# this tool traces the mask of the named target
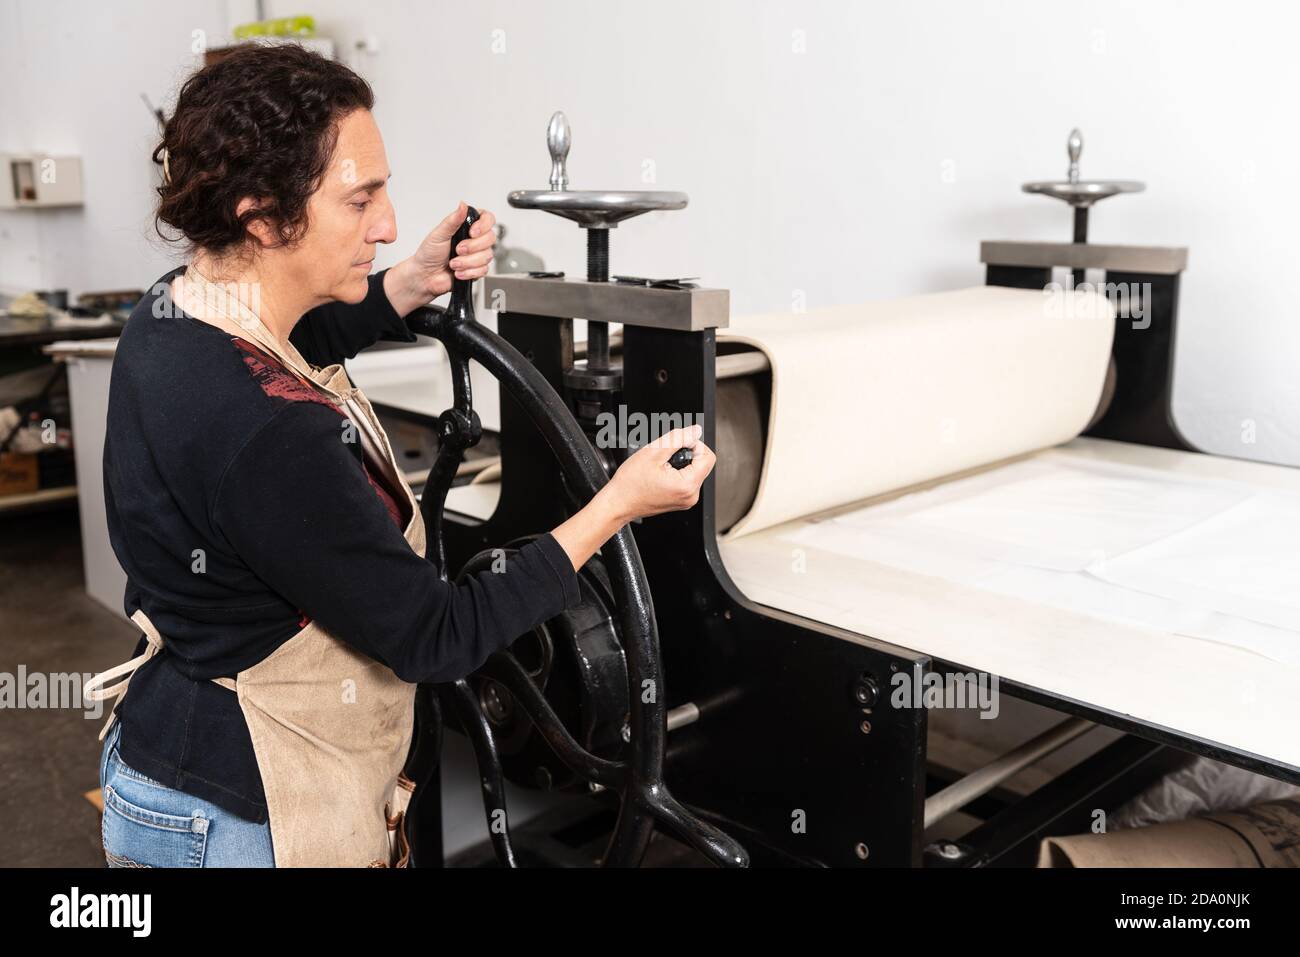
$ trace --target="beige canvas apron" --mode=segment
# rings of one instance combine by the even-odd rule
[[[211,679],[236,693],[250,733],[265,792],[276,866],[408,866],[409,858],[405,817],[415,786],[402,772],[413,734],[415,685],[399,679],[390,668],[356,650],[312,621],[259,663],[231,678]],[[271,353],[346,413],[370,461],[382,470],[393,490],[403,491],[412,515],[403,533],[410,547],[423,557],[427,541],[419,507],[366,396],[350,384],[341,364],[317,370],[290,344],[280,343],[258,318],[219,285],[208,282],[191,269],[184,275],[189,294],[202,294],[207,308],[202,319]],[[132,616],[150,642],[144,653],[91,679],[84,688],[92,701],[116,697],[99,739],[110,729],[132,673],[162,648],[163,638],[141,610]],[[105,688],[108,682],[124,674],[124,680]]]

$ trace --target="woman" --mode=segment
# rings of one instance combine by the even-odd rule
[[[486,210],[457,250],[449,242],[467,214],[463,202],[432,231],[408,260],[370,276],[377,245],[397,239],[386,187],[389,171],[367,84],[347,68],[293,46],[243,48],[187,80],[154,158],[165,171],[156,218],[189,242],[190,264],[165,275],[135,309],[122,334],[113,369],[104,460],[107,517],[112,545],[128,577],[124,608],[144,631],[134,659],[91,680],[95,695],[117,698],[101,759],[105,853],[111,866],[405,865],[403,816],[414,785],[400,773],[411,741],[414,683],[464,678],[494,652],[579,599],[576,571],[630,519],[693,506],[714,460],[694,429],[679,431],[629,457],[606,486],[569,520],[519,551],[502,574],[485,572],[456,586],[442,582],[424,557],[424,531],[418,508],[365,397],[349,382],[340,362],[380,339],[413,340],[401,317],[463,280],[483,277],[492,258],[494,216]],[[678,472],[667,463],[673,448],[692,445],[694,462]]]

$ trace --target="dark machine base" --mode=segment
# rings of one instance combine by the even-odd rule
[[[938,841],[924,848],[921,863],[927,868],[1035,867],[1043,838],[1089,832],[1096,820],[1098,809],[1109,813],[1137,793],[1191,760],[1185,752],[1126,735],[1025,797],[998,789],[962,809],[982,822],[957,840]],[[524,867],[594,867],[615,823],[616,809],[593,797],[576,797],[569,803],[512,830],[516,854]],[[711,866],[703,856],[666,834],[656,833],[642,866],[691,868]],[[791,867],[811,864],[768,847],[757,834],[744,834],[753,867]],[[486,839],[446,860],[446,867],[499,867],[495,849]],[[927,794],[934,793],[961,775],[933,766],[927,779]],[[713,822],[724,827],[728,822],[718,819]]]

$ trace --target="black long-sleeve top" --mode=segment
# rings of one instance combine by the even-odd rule
[[[112,546],[128,578],[124,606],[128,616],[141,607],[163,636],[165,650],[137,671],[117,712],[122,723],[119,751],[126,764],[166,784],[199,796],[251,821],[266,822],[266,804],[251,739],[235,694],[208,679],[234,675],[267,657],[311,619],[409,681],[446,681],[467,675],[498,649],[578,600],[577,579],[566,553],[549,533],[518,551],[503,575],[486,571],[455,586],[440,581],[432,565],[410,548],[403,535],[410,506],[365,463],[360,443],[341,440],[346,415],[260,348],[184,313],[172,302],[168,286],[178,269],[161,278],[135,308],[120,337],[112,372],[103,463],[107,521]],[[289,338],[307,360],[320,367],[349,358],[380,339],[414,340],[385,296],[382,272],[370,278],[370,293],[360,305],[328,304],[301,318]]]

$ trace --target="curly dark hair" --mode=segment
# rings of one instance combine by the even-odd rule
[[[355,109],[372,109],[374,96],[367,82],[347,67],[295,44],[267,46],[249,43],[198,71],[185,82],[152,159],[166,168],[155,219],[156,231],[167,241],[187,240],[192,246],[220,254],[244,243],[249,224],[260,218],[273,227],[281,244],[293,244],[307,228],[307,203],[320,184],[337,140],[337,121]],[[237,202],[250,195],[259,201],[258,207],[236,215]],[[162,230],[165,223],[181,235],[172,237]]]

